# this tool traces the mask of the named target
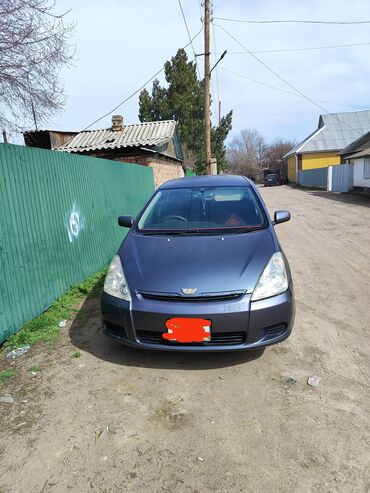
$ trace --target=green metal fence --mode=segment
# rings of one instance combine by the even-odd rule
[[[186,177],[191,176],[196,176],[196,174],[193,170],[189,169],[187,169],[185,175]]]
[[[23,323],[45,310],[59,296],[73,285],[78,283],[107,265],[123,238],[125,231],[117,226],[117,216],[124,214],[136,215],[154,189],[153,173],[151,168],[132,164],[74,155],[53,151],[0,143],[0,342],[16,332]]]

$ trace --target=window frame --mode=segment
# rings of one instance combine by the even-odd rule
[[[370,179],[370,157],[366,157],[364,158],[363,169],[363,178],[366,179]]]
[[[233,230],[240,230],[244,228],[247,232],[249,228],[261,229],[268,229],[270,221],[265,209],[264,204],[262,199],[252,186],[244,185],[210,185],[208,186],[176,187],[172,188],[158,189],[136,219],[132,229],[136,233],[142,235],[149,232],[158,232],[158,234],[165,234],[166,231],[171,232],[189,232],[190,235],[193,230],[193,227],[189,230],[178,228],[166,228],[161,229],[139,228],[139,223],[148,208],[156,198],[159,193],[168,190],[198,189],[205,188],[247,188],[253,196],[260,210],[263,220],[262,224],[257,226],[229,226],[213,228],[194,228],[194,231],[200,232],[203,234],[218,234],[222,235],[228,233],[232,234]]]

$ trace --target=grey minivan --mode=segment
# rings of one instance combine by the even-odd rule
[[[156,190],[136,219],[124,215],[118,219],[119,225],[129,230],[109,268],[101,297],[101,313],[105,334],[127,345],[140,348],[185,351],[222,351],[255,349],[283,341],[291,334],[295,310],[292,280],[288,263],[275,234],[274,225],[290,220],[289,211],[276,211],[272,221],[256,186],[244,176],[222,176],[193,177],[168,181]]]

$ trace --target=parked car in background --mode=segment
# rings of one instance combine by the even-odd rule
[[[130,229],[109,268],[101,297],[101,313],[105,334],[129,346],[151,349],[191,351],[212,351],[254,349],[283,341],[290,335],[295,317],[293,284],[288,263],[275,234],[274,225],[290,220],[289,211],[276,211],[272,221],[255,185],[244,176],[202,176],[168,181],[159,187],[135,220],[130,216],[119,217],[119,224]]]
[[[278,175],[276,174],[266,174],[264,178],[264,186],[275,186],[280,184],[280,180]]]

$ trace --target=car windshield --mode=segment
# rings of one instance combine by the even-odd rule
[[[265,177],[270,178],[272,178],[277,179],[277,175],[275,174],[269,174]]]
[[[257,195],[250,186],[224,187],[218,187],[190,187],[159,190],[148,205],[138,223],[138,230],[148,234],[170,232],[181,234],[208,232],[212,233],[225,232],[244,232],[267,227],[266,217]]]

